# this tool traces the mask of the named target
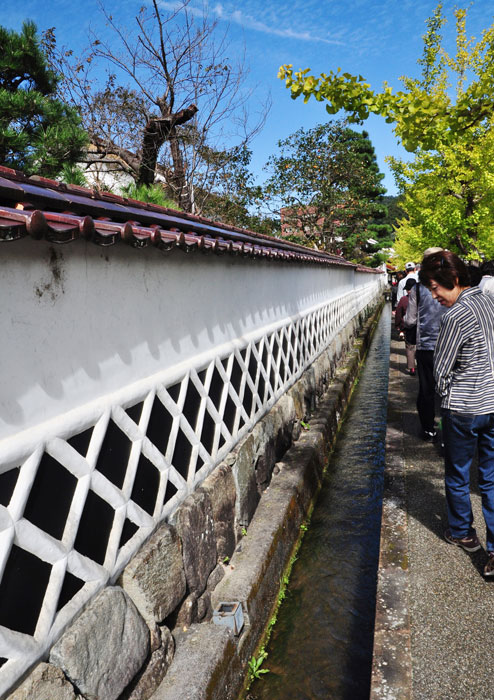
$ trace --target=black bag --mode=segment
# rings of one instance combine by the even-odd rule
[[[404,331],[405,339],[407,343],[412,345],[416,345],[416,333],[417,329],[415,324],[415,326],[409,328],[405,328]]]

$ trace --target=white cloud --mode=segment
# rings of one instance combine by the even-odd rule
[[[250,15],[244,14],[241,10],[236,10],[230,15],[229,20],[246,28],[272,35],[293,39],[316,42],[322,42],[328,44],[343,45],[342,41],[329,39],[318,36],[307,30],[294,30],[290,28],[282,28],[267,24],[258,20]]]
[[[290,39],[343,46],[346,43],[338,39],[329,39],[318,35],[307,29],[293,29],[289,27],[285,28],[275,24],[262,21],[252,15],[237,9],[234,10],[221,3],[217,3],[209,7],[210,14],[217,19],[223,21],[238,25],[247,30],[251,30],[288,39]],[[190,3],[187,7],[188,12],[201,17],[204,13],[203,8]],[[159,6],[172,11],[178,9],[179,3],[162,0]]]

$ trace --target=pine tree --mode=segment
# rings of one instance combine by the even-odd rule
[[[66,163],[74,163],[81,155],[87,142],[87,137],[80,125],[80,118],[75,110],[54,97],[58,81],[57,75],[49,68],[38,38],[35,23],[26,20],[20,33],[0,27],[0,45],[2,49],[0,56],[0,164],[23,171],[29,175],[34,173],[47,177],[56,177]]]
[[[318,125],[306,131],[303,127],[287,138],[278,142],[279,154],[270,158],[267,165],[270,176],[265,185],[266,198],[280,211],[285,235],[294,235],[302,242],[359,261],[364,258],[367,239],[375,234],[367,227],[377,219],[386,215],[386,209],[381,199],[386,190],[381,183],[384,176],[380,173],[373,147],[367,132],[360,133],[348,128],[342,120]]]

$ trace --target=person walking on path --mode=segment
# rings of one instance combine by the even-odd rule
[[[418,274],[416,271],[416,266],[414,262],[407,262],[405,266],[406,276],[401,279],[398,284],[397,291],[397,303],[399,303],[400,299],[404,296],[405,292],[405,286],[406,282],[410,279],[418,280]]]
[[[395,316],[395,327],[400,331],[400,338],[404,338],[405,342],[405,348],[407,360],[407,367],[408,371],[411,376],[416,376],[415,358],[416,350],[416,327],[410,328],[405,328],[403,321],[408,306],[410,290],[415,286],[416,281],[411,278],[405,283],[405,294],[401,299],[396,309]]]
[[[494,260],[484,262],[481,268],[482,277],[478,285],[485,294],[489,294],[494,296]]]
[[[427,441],[433,441],[437,435],[435,424],[435,383],[433,371],[433,355],[439,330],[440,320],[445,310],[432,296],[427,287],[419,283],[410,292],[408,305],[404,320],[405,328],[416,328],[416,362],[419,387],[416,404],[421,426],[421,438]],[[428,255],[442,251],[442,248],[429,248],[424,253],[424,260]]]
[[[434,373],[437,389],[440,396],[444,447],[446,501],[449,527],[445,533],[445,539],[451,544],[459,546],[471,553],[481,548],[473,523],[473,515],[470,497],[470,469],[477,447],[478,453],[479,489],[481,493],[483,514],[486,527],[486,545],[488,560],[484,568],[484,576],[494,576],[494,298],[482,292],[478,287],[471,287],[467,267],[459,257],[449,251],[442,251],[425,257],[420,272],[421,283],[429,288],[431,293],[446,309],[441,323],[434,356]]]

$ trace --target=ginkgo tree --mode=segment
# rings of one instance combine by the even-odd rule
[[[327,113],[334,114],[342,109],[346,111],[350,122],[360,123],[372,113],[382,116],[389,123],[394,125],[394,132],[407,151],[415,154],[415,159],[410,163],[389,159],[404,198],[403,207],[407,215],[400,228],[398,248],[416,256],[430,244],[442,245],[467,257],[493,256],[494,242],[489,234],[494,222],[491,212],[494,192],[494,162],[491,156],[494,125],[494,24],[484,30],[479,41],[468,37],[466,29],[467,11],[458,7],[454,12],[456,23],[456,51],[452,56],[444,49],[442,32],[446,19],[443,14],[443,5],[439,3],[432,17],[428,19],[422,58],[418,61],[422,72],[419,78],[401,77],[403,89],[395,91],[385,82],[381,91],[372,90],[363,77],[344,73],[339,69],[316,77],[310,74],[310,69],[294,71],[291,65],[283,65],[278,72],[294,99],[302,96],[306,102],[312,97],[326,104]]]
[[[444,147],[438,152],[419,151],[411,162],[388,158],[400,190],[404,196],[402,207],[407,214],[399,223],[395,248],[401,260],[418,259],[423,250],[431,246],[440,246],[453,250],[466,258],[494,257],[494,131],[484,135],[479,141],[465,144],[460,141],[453,147]]]

